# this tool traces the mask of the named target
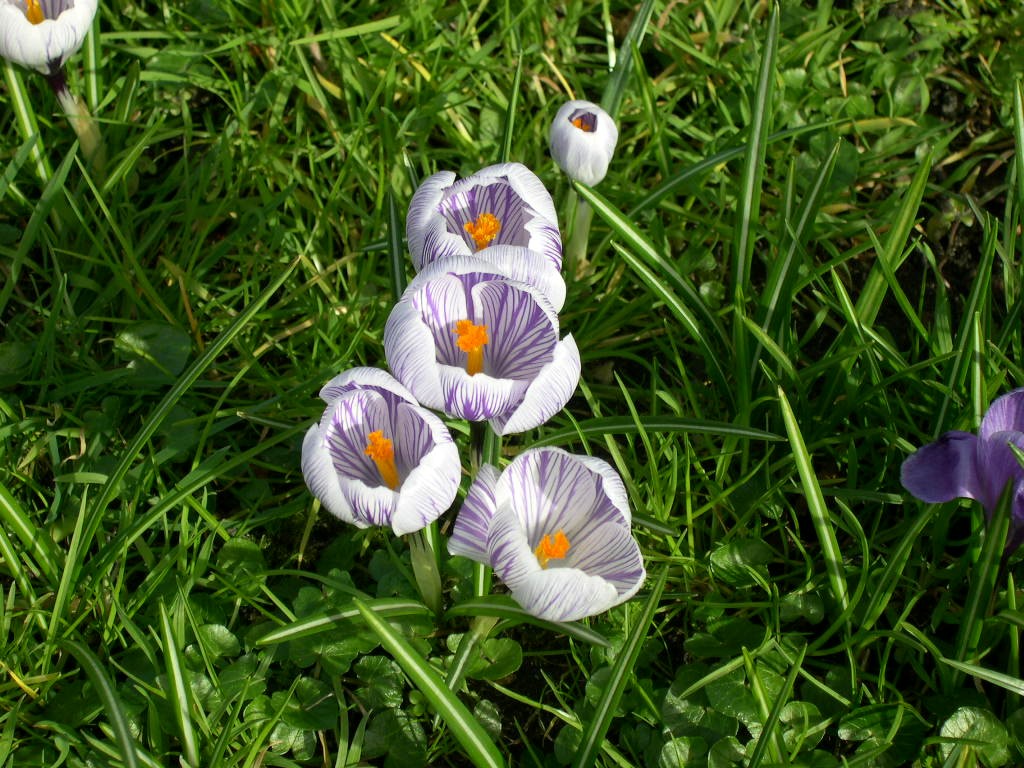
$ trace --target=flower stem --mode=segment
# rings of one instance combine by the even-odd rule
[[[58,100],[78,138],[84,156],[91,169],[98,174],[103,174],[106,161],[106,150],[97,121],[92,115],[84,101],[69,90],[62,71],[48,77],[48,80],[56,95]]]
[[[483,464],[490,464],[498,468],[501,451],[501,438],[486,422],[470,422],[470,452],[472,471],[476,474]],[[481,563],[474,563],[472,578],[474,596],[481,597],[491,593],[492,568]]]
[[[436,616],[440,616],[442,609],[442,591],[438,558],[437,537],[437,525],[436,520],[422,530],[409,534],[408,538],[413,571],[417,586],[424,603]]]
[[[580,279],[586,275],[589,266],[587,255],[589,232],[593,214],[593,210],[587,202],[578,198],[576,191],[571,190],[570,206],[574,209],[572,230],[565,251],[565,273],[567,281],[574,281]]]

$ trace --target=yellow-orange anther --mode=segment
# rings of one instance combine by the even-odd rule
[[[484,370],[483,348],[489,341],[486,325],[476,325],[469,319],[457,321],[453,332],[458,335],[457,346],[467,354],[466,370],[469,375],[474,375]]]
[[[563,530],[558,530],[552,539],[551,534],[545,534],[535,550],[535,555],[542,568],[546,568],[550,559],[562,559],[566,557],[571,545]]]
[[[368,442],[365,452],[375,463],[383,483],[393,490],[397,489],[400,483],[397,467],[395,461],[392,441],[384,437],[382,431],[375,431],[367,435]]]
[[[571,121],[572,125],[584,132],[593,132],[595,123],[592,119],[588,121],[585,117],[579,117]]]
[[[464,226],[465,231],[473,238],[477,250],[481,250],[485,248],[493,241],[500,231],[501,227],[500,220],[492,214],[488,213],[482,213],[474,222],[467,222]]]
[[[41,23],[46,19],[42,8],[38,0],[27,0],[25,14],[30,23],[36,25]]]

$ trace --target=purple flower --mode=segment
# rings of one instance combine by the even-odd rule
[[[448,415],[473,421],[488,420],[498,435],[521,432],[543,424],[566,404],[580,381],[580,355],[571,334],[560,340],[557,312],[544,294],[515,277],[530,268],[528,263],[516,259],[505,271],[473,257],[454,257],[428,266],[412,281],[389,316],[384,333],[385,356],[393,373],[423,405],[443,411]]]
[[[1011,529],[1024,529],[1024,470],[1010,446],[1024,449],[1024,387],[1005,394],[992,402],[982,421],[977,435],[960,431],[948,431],[935,442],[922,447],[903,462],[900,481],[912,495],[928,503],[946,502],[956,498],[968,498],[978,501],[989,514],[994,511],[1001,495],[1009,483],[1013,495]]]
[[[459,182],[451,171],[442,171],[427,178],[416,191],[411,201],[407,217],[407,238],[412,260],[417,271],[440,259],[483,252],[499,245],[514,246],[546,255],[555,271],[560,270],[562,246],[555,208],[551,197],[538,177],[520,163],[507,163],[487,167]]]
[[[355,368],[338,375],[324,386],[319,395],[328,404],[320,423],[309,428],[302,445],[302,471],[309,489],[333,515],[360,528],[389,525],[398,536],[422,529],[448,509],[457,494],[461,471],[458,450],[443,422],[433,413],[419,406],[413,396],[387,372],[372,368]]]
[[[622,479],[607,463],[595,458],[570,454],[555,447],[524,450],[501,474],[491,465],[482,466],[458,515],[448,551],[492,566],[519,604],[536,617],[557,621],[571,621],[598,614],[633,597],[642,585],[646,575],[640,550],[631,532],[631,515]]]
[[[79,50],[97,12],[97,0],[0,0],[0,56],[23,66],[34,69],[48,75],[57,72],[66,60]]]
[[[567,102],[559,109],[551,126],[549,137],[550,153],[561,169],[572,179],[590,186],[598,184],[605,176],[614,153],[618,137],[618,129],[610,115],[593,102],[575,100]]]

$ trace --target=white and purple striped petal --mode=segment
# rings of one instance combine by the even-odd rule
[[[557,271],[561,269],[561,240],[553,201],[540,179],[520,163],[508,163],[487,167],[459,182],[453,173],[444,170],[426,179],[417,190],[410,203],[406,226],[409,248],[416,271],[438,260],[484,252],[498,245],[514,246],[541,253]],[[470,232],[482,216],[491,216],[499,228],[485,244],[478,243]]]
[[[327,405],[320,423],[308,429],[302,445],[302,472],[311,491],[334,516],[359,527],[389,525],[398,536],[420,530],[447,510],[457,494],[461,471],[458,451],[445,425],[432,413],[418,404],[409,392],[388,374],[374,368],[353,369],[331,380],[320,392]],[[391,471],[398,482],[389,484],[383,468],[366,452],[373,433],[378,433],[389,442]]]
[[[384,332],[385,354],[392,372],[421,403],[456,417],[474,421],[489,420],[503,435],[539,426],[564,406],[577,386],[580,374],[579,354],[571,337],[559,341],[558,316],[546,296],[530,285],[511,278],[476,258],[460,257],[433,264],[412,281],[389,317]],[[455,328],[464,321],[486,328],[487,341],[477,352],[480,367],[472,368]]]
[[[520,605],[538,617],[558,621],[575,620],[600,613],[636,595],[646,576],[641,554],[620,505],[621,480],[611,482],[609,465],[553,448],[528,449],[518,456],[495,481],[496,470],[489,467],[478,489],[475,484],[456,522],[448,551],[491,565]],[[550,557],[543,556],[545,540],[553,536],[562,537],[567,548]],[[485,537],[487,550],[476,542]]]

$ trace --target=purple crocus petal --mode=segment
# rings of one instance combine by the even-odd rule
[[[351,507],[341,488],[337,472],[334,467],[330,454],[324,444],[319,425],[310,426],[304,438],[301,451],[301,468],[305,481],[311,492],[331,514],[348,523],[363,527],[367,525],[356,520],[352,513]]]
[[[979,430],[979,438],[985,440],[998,432],[1024,432],[1024,387],[1002,395],[991,403],[981,423]]]
[[[421,312],[411,301],[401,300],[393,308],[385,325],[384,338],[384,349],[388,364],[395,376],[411,390],[419,402],[431,408],[442,409],[444,402],[432,331],[423,322]]]
[[[557,314],[533,291],[524,285],[504,280],[477,284],[472,290],[473,305],[479,322],[488,326],[490,340],[484,350],[485,371],[492,376],[527,381],[534,379],[551,359],[554,347],[557,343],[558,325]]]
[[[487,463],[480,467],[457,517],[453,531],[448,543],[449,554],[466,557],[485,564],[489,563],[487,547],[488,533],[491,521],[496,509],[495,489],[499,476],[498,469]]]
[[[460,481],[461,468],[458,450],[446,426],[436,415],[421,407],[408,405],[399,408],[394,425],[395,457],[400,476],[404,477],[396,509],[391,519],[391,526],[396,535],[402,535],[423,529],[447,510],[456,498]]]
[[[538,373],[530,384],[518,406],[510,412],[491,419],[491,425],[497,434],[502,435],[519,433],[543,424],[565,406],[575,391],[581,374],[581,363],[578,349],[571,335],[567,335],[564,339],[555,345],[551,359]]]
[[[953,431],[945,434],[935,442],[924,446],[904,460],[901,470],[901,482],[906,489],[917,498],[928,503],[937,503],[959,498],[981,499],[984,491],[978,475],[977,453],[978,439],[975,435],[965,432]]]
[[[977,499],[988,512],[994,511],[1000,497],[1009,482],[1015,487],[1020,480],[1024,478],[1024,470],[1010,446],[1012,444],[1024,451],[1024,433],[1016,431],[1005,431],[992,434],[978,442],[976,457],[977,466],[981,468],[978,494],[971,497]]]
[[[521,246],[496,244],[474,253],[473,257],[484,262],[514,280],[525,283],[538,290],[550,303],[552,311],[557,313],[564,304],[566,293],[565,281],[558,268],[551,264],[549,259],[542,254]]]
[[[355,523],[358,527],[379,526],[390,526],[398,504],[401,494],[383,485],[369,486],[358,480],[339,475],[339,483],[350,504]]]
[[[449,415],[473,421],[489,420],[513,409],[521,402],[528,387],[528,382],[505,378],[497,378],[484,373],[469,375],[464,368],[452,366],[440,365],[438,369],[442,393],[442,402],[436,406],[424,400],[425,404],[443,411]]]
[[[538,176],[522,163],[512,162],[487,166],[474,175],[484,178],[505,178],[522,200],[540,216],[557,225],[557,213],[552,197]]]
[[[406,220],[406,234],[412,262],[416,271],[420,271],[428,264],[436,260],[456,255],[469,255],[471,251],[461,235],[450,233],[443,218],[438,213],[438,206],[444,197],[446,191],[455,181],[456,175],[449,171],[441,171],[429,177],[418,187],[411,200]]]
[[[353,478],[368,486],[379,486],[381,481],[376,465],[365,452],[368,434],[375,431],[385,431],[385,437],[392,439],[388,404],[381,394],[368,390],[357,390],[337,400],[326,409],[320,424],[320,432],[325,446],[332,458],[336,472],[343,477]]]
[[[624,524],[631,525],[631,511],[624,482],[619,474],[610,464],[603,460],[595,457],[583,455],[576,455],[576,460],[601,477],[603,490],[611,504],[622,514]]]
[[[348,370],[334,377],[321,388],[319,395],[321,399],[330,404],[346,393],[352,390],[370,388],[383,392],[391,393],[400,399],[410,403],[416,404],[415,398],[400,382],[388,373],[378,368],[368,367],[357,367]]]

